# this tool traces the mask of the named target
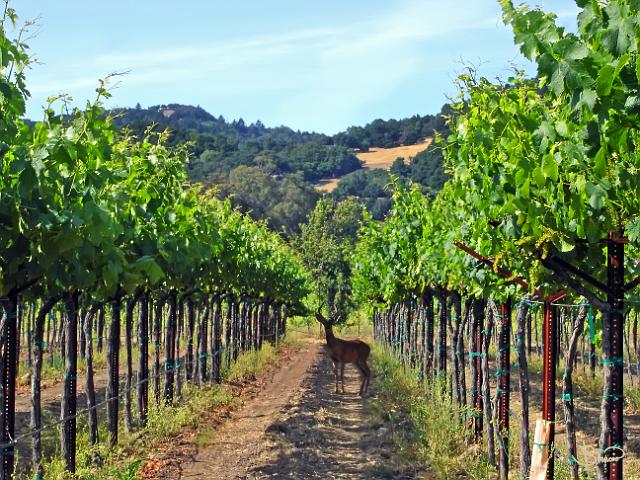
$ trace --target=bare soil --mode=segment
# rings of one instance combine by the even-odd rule
[[[179,472],[172,478],[189,479],[269,479],[276,478],[323,479],[418,478],[415,473],[393,468],[392,449],[384,428],[371,422],[366,406],[368,400],[357,396],[360,379],[355,369],[348,367],[345,371],[346,394],[335,394],[332,366],[320,343],[314,341],[307,344],[284,365],[274,372],[262,390],[233,413],[209,438],[205,445],[197,448],[192,458],[182,463]]]

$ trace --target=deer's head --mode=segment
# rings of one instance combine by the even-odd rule
[[[331,329],[333,325],[334,325],[339,321],[341,316],[337,309],[334,309],[334,312],[328,320],[322,313],[322,304],[316,312],[316,319],[327,329]]]

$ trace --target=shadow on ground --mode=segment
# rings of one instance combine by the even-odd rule
[[[421,478],[414,472],[398,472],[388,466],[392,448],[387,432],[381,425],[371,425],[366,410],[366,400],[357,395],[360,378],[353,366],[347,366],[345,373],[346,394],[336,394],[332,367],[324,351],[321,360],[313,365],[299,393],[283,410],[278,420],[268,427],[265,438],[268,445],[263,446],[267,458],[252,468],[247,477],[251,479],[280,478],[318,479]]]

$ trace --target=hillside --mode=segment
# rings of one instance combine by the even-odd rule
[[[324,192],[331,192],[335,198],[358,198],[380,218],[390,207],[389,177],[384,169],[392,169],[393,173],[404,181],[412,180],[423,184],[428,191],[439,190],[445,178],[440,155],[425,154],[430,142],[424,140],[444,131],[444,115],[449,112],[446,105],[438,115],[415,115],[405,119],[375,120],[363,126],[352,127],[333,136],[315,132],[298,131],[285,126],[269,127],[259,121],[247,124],[243,119],[231,120],[216,116],[197,106],[169,104],[143,108],[139,106],[113,111],[116,125],[140,135],[150,127],[170,130],[169,144],[188,144],[191,152],[188,173],[191,180],[214,190],[219,198],[230,198],[233,204],[257,219],[265,219],[272,229],[291,235],[299,232],[299,227]],[[403,158],[409,163],[396,164],[397,157]],[[417,163],[412,157],[421,158]]]
[[[191,180],[209,183],[217,183],[233,169],[241,165],[262,167],[276,175],[301,173],[306,181],[317,181],[323,178],[335,178],[360,169],[364,163],[353,153],[356,148],[366,155],[370,149],[372,160],[383,149],[401,148],[405,145],[419,144],[421,139],[432,135],[443,128],[444,121],[441,115],[418,115],[400,120],[386,120],[378,119],[364,126],[352,127],[331,137],[322,133],[298,131],[285,126],[268,127],[259,121],[247,124],[242,118],[230,121],[221,116],[216,117],[200,107],[175,104],[142,107],[115,110],[117,126],[130,128],[134,133],[140,134],[151,125],[172,130],[170,143],[177,144],[191,142],[192,157],[189,170]]]
[[[399,158],[404,158],[409,164],[416,155],[428,148],[432,142],[432,138],[429,137],[420,142],[413,145],[404,145],[396,147],[386,148],[371,148],[367,151],[358,151],[355,156],[363,162],[363,170],[369,170],[378,169],[389,170],[393,163]],[[336,178],[324,178],[319,180],[316,184],[316,188],[321,191],[332,192],[338,185],[342,177]]]

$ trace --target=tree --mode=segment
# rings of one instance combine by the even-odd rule
[[[411,170],[410,166],[405,163],[405,159],[402,157],[397,157],[394,161],[389,170],[393,175],[400,177],[409,177]]]
[[[317,202],[319,195],[315,189],[302,178],[302,174],[287,175],[281,178],[268,172],[273,168],[271,162],[266,162],[264,168],[245,166],[240,166],[232,170],[227,177],[219,178],[217,186],[219,198],[229,198],[234,205],[258,220],[266,220],[272,230],[283,232],[288,236],[300,233],[300,224],[304,223]]]
[[[314,280],[317,295],[320,302],[326,304],[331,311],[335,308],[344,313],[348,312],[353,306],[353,301],[351,297],[351,275],[350,256],[356,242],[356,233],[362,219],[361,209],[355,201],[351,200],[337,202],[325,196],[318,202],[307,223],[302,226],[300,235],[296,243],[297,248],[301,253],[303,261],[308,268]]]

